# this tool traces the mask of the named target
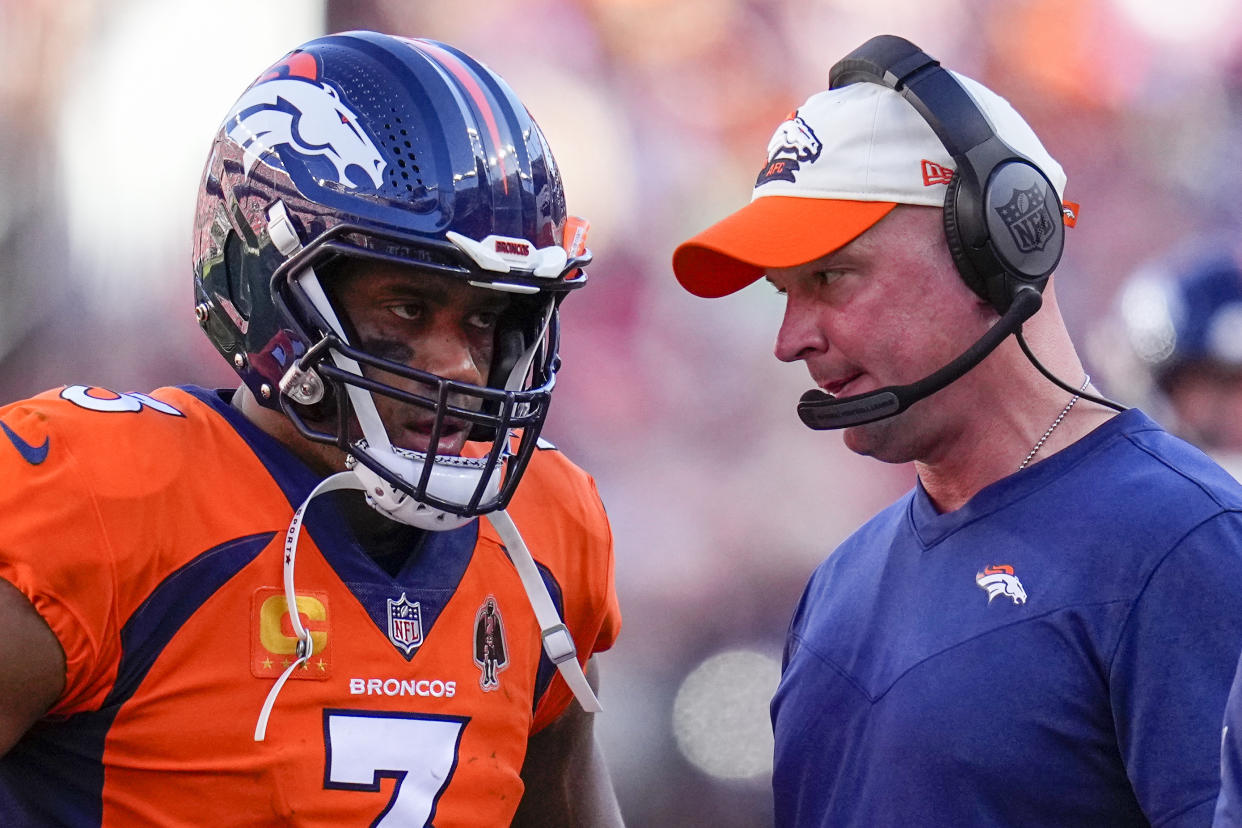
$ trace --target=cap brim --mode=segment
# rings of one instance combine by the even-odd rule
[[[689,293],[706,298],[722,297],[745,287],[763,276],[766,269],[801,265],[826,255],[847,244],[876,223],[895,207],[896,203],[783,196],[764,196],[757,199],[682,244],[674,251],[672,265],[676,278]]]

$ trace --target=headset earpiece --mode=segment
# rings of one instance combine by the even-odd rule
[[[975,270],[975,266],[967,255],[961,239],[961,232],[958,220],[958,207],[957,198],[962,179],[954,174],[947,186],[943,212],[943,222],[948,249],[959,273],[970,289],[982,298],[990,301],[984,277]]]
[[[1064,227],[1061,202],[1053,186],[1044,173],[1032,163],[1024,159],[1007,161],[992,169],[978,212],[985,219],[988,257],[996,262],[996,272],[988,278],[994,306],[1002,296],[1007,303],[1020,289],[1030,286],[1042,292],[1064,249]]]
[[[955,174],[947,186],[944,208],[944,224],[948,249],[965,283],[1003,315],[1007,312],[1018,292],[1027,287],[1042,291],[1063,250],[1064,238],[1060,199],[1046,174],[1030,159],[1002,141],[983,112],[954,75],[912,43],[894,35],[875,36],[836,64],[830,72],[830,89],[864,81],[896,90],[922,115],[955,161]]]

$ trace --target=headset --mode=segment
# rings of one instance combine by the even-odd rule
[[[897,91],[920,113],[953,158],[957,169],[947,188],[943,213],[945,234],[954,263],[966,284],[1000,313],[1002,318],[960,356],[920,381],[838,399],[817,388],[804,393],[798,405],[799,418],[812,429],[837,429],[891,417],[954,381],[973,368],[1011,334],[1016,334],[1025,354],[1048,379],[1071,392],[1120,410],[1125,407],[1067,386],[1037,362],[1021,336],[1021,325],[1042,307],[1042,292],[1064,249],[1063,207],[1054,185],[1036,163],[1004,142],[960,82],[920,48],[898,36],[882,35],[869,40],[831,67],[830,90],[861,82],[875,83]]]

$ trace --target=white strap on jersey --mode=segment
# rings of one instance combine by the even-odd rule
[[[544,650],[557,668],[584,710],[590,713],[602,712],[602,707],[590,686],[576,655],[576,648],[571,635],[558,613],[529,550],[509,515],[503,509],[486,514],[507,549],[516,568],[540,627]]]
[[[295,513],[286,534],[283,570],[284,588],[287,608],[293,630],[298,641],[296,648],[297,659],[285,669],[269,692],[261,711],[254,734],[254,741],[264,741],[268,719],[278,694],[293,671],[303,665],[313,653],[313,644],[310,633],[302,624],[297,607],[294,583],[294,572],[297,545],[306,511],[312,499],[322,493],[344,489],[362,490],[364,486],[351,470],[329,476],[320,482],[309,494]]]
[[[526,545],[512,520],[504,510],[486,514],[509,551],[540,627],[544,648],[585,711],[594,713],[603,709],[590,686],[576,657],[576,647],[568,630],[559,615]],[[364,486],[353,471],[345,471],[327,477],[314,488],[295,512],[286,533],[283,569],[284,592],[292,629],[298,641],[295,660],[280,675],[266,698],[255,728],[254,741],[264,741],[268,720],[277,697],[291,674],[305,663],[313,653],[313,643],[310,632],[302,625],[296,602],[295,577],[296,551],[306,512],[312,499],[323,493],[345,489],[364,490]]]

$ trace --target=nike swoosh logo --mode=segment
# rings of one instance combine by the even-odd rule
[[[0,422],[0,427],[24,459],[32,465],[39,465],[48,457],[50,437],[46,437],[42,445],[37,447],[31,445],[9,428],[7,424]]]

